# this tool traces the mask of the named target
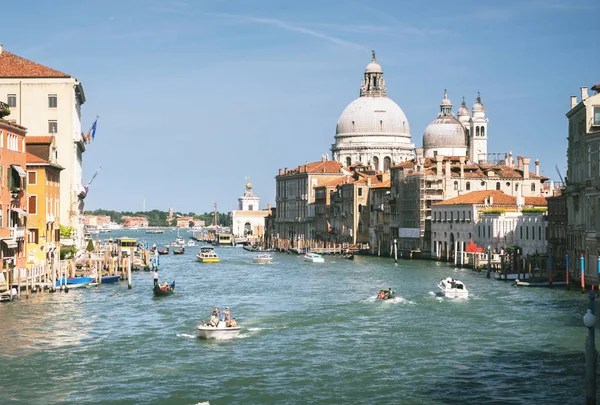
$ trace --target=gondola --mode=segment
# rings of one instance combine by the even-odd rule
[[[354,260],[354,254],[346,254],[345,253],[344,258],[350,260]]]
[[[160,255],[164,255],[169,254],[169,248],[168,246],[162,249],[158,249],[158,254]]]
[[[175,255],[180,254],[184,254],[185,250],[185,248],[181,247],[182,248],[173,249],[173,254]]]
[[[159,285],[155,285],[153,288],[154,295],[158,297],[159,296],[168,296],[174,294],[174,289],[170,288],[165,289],[161,289]]]

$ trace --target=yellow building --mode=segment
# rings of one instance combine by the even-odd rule
[[[56,149],[54,136],[31,136],[26,138],[27,154],[27,208],[28,212],[27,227],[27,266],[39,265],[51,262],[54,258],[58,259],[58,244],[60,240],[60,173],[63,168],[56,163]]]

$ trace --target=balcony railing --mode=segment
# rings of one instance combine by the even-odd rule
[[[25,228],[23,227],[11,227],[10,230],[10,237],[14,239],[23,238],[25,237]]]

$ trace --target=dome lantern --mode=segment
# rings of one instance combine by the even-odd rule
[[[376,97],[386,97],[386,92],[385,81],[383,78],[383,72],[381,66],[377,63],[374,50],[372,50],[372,61],[367,66],[365,71],[363,80],[361,85],[360,94],[361,97],[367,96]]]

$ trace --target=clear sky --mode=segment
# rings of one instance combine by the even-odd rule
[[[143,210],[158,209],[201,213],[212,210],[214,201],[222,213],[236,208],[248,175],[263,207],[275,203],[275,178],[279,169],[318,160],[331,148],[339,115],[359,94],[360,83],[373,48],[384,71],[389,97],[399,104],[410,122],[412,141],[420,148],[424,129],[437,115],[445,88],[456,112],[464,95],[470,109],[479,90],[488,115],[488,152],[506,152],[540,159],[541,173],[557,181],[556,164],[566,174],[567,121],[564,114],[570,109],[570,95],[579,95],[579,88],[600,83],[599,24],[600,0],[424,1],[420,0],[362,1],[140,0],[78,0],[44,1],[13,1],[2,5],[3,27],[0,41],[7,51],[77,77],[83,84],[87,100],[83,107],[83,132],[87,131],[97,113],[100,117],[96,137],[84,155],[84,184],[100,165],[103,169],[90,188],[85,209]]]

